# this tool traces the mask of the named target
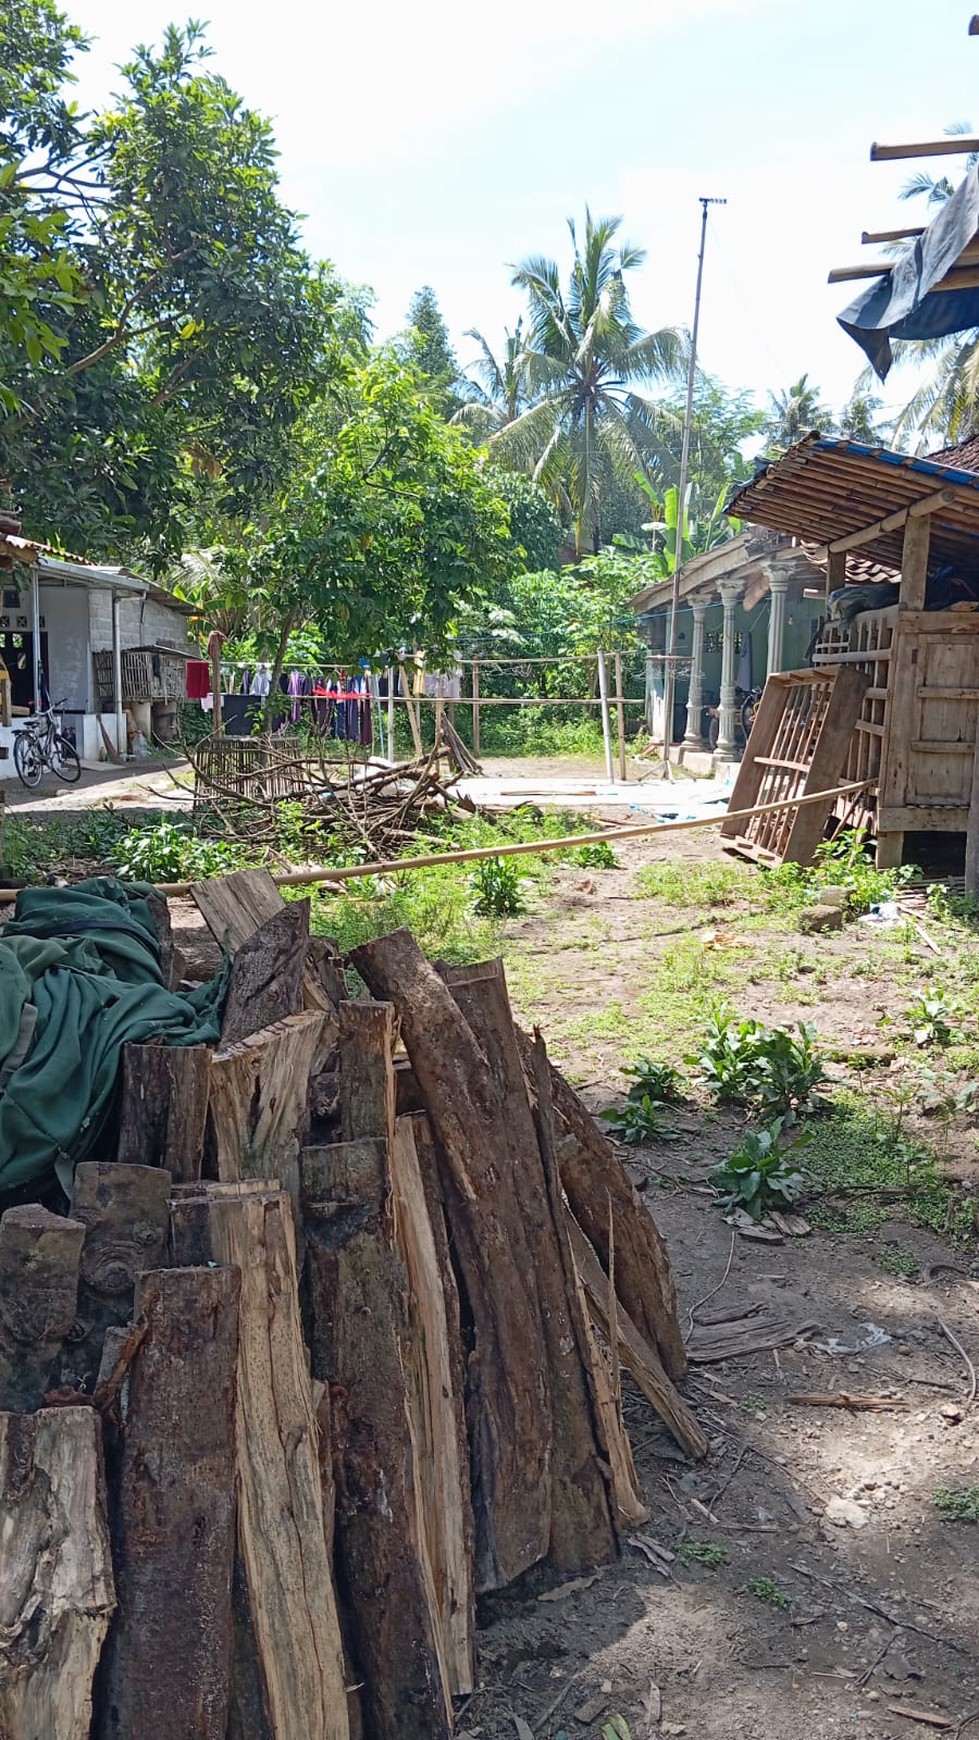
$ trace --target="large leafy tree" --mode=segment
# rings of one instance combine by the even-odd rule
[[[350,365],[330,397],[308,415],[295,468],[266,524],[245,526],[236,547],[225,551],[220,561],[240,590],[242,580],[273,602],[265,627],[276,626],[280,641],[301,621],[316,623],[336,656],[350,660],[396,645],[423,645],[436,657],[448,651],[461,610],[473,607],[505,582],[521,560],[511,537],[508,510],[479,454],[443,419],[425,391],[425,378],[394,350],[380,350],[361,365]]]
[[[610,478],[644,468],[660,451],[663,411],[641,390],[652,383],[675,380],[682,374],[687,346],[677,330],[643,331],[633,319],[626,277],[644,261],[644,251],[617,240],[621,218],[595,218],[587,211],[582,238],[571,220],[572,262],[566,288],[556,262],[543,257],[528,259],[515,269],[513,281],[528,297],[525,355],[529,406],[491,438],[498,459],[529,471],[560,502],[569,516],[577,551],[600,548],[604,528],[603,499]]]
[[[409,341],[406,354],[426,379],[426,388],[433,402],[444,416],[451,418],[460,408],[460,368],[434,290],[426,284],[413,296],[409,308]]]
[[[200,25],[168,30],[160,51],[140,47],[124,70],[121,94],[104,113],[82,119],[61,94],[82,41],[49,0],[19,0],[0,28],[6,73],[0,83],[3,172],[0,215],[49,227],[33,239],[34,270],[47,276],[33,307],[48,330],[32,333],[10,317],[11,301],[0,302],[0,376],[7,390],[0,463],[27,501],[31,527],[54,539],[131,557],[138,541],[158,564],[179,547],[200,512],[228,511],[268,489],[287,461],[291,428],[328,375],[342,288],[330,270],[313,271],[298,245],[295,222],[279,201],[272,130],[210,68]]]

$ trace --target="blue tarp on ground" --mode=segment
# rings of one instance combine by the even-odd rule
[[[979,287],[937,292],[932,287],[950,271],[979,229],[979,165],[969,171],[961,185],[944,205],[922,235],[897,257],[892,271],[863,291],[838,318],[840,326],[862,347],[879,377],[885,379],[893,361],[892,341],[904,339],[934,339],[979,327]]]

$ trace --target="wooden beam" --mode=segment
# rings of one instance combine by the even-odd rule
[[[949,506],[955,500],[955,491],[950,488],[945,488],[879,520],[867,527],[834,540],[825,547],[828,555],[843,553],[874,541],[882,535],[902,528],[910,521],[926,518],[943,507]]]
[[[870,161],[877,162],[946,155],[968,154],[979,150],[979,138],[969,135],[950,135],[938,140],[896,145],[871,144]]]
[[[954,265],[945,276],[932,286],[932,290],[970,287],[963,280],[964,271],[979,264],[979,245],[973,240],[962,250]],[[900,261],[896,259],[891,261],[868,262],[860,265],[832,269],[828,275],[828,282],[832,283],[890,275]]]
[[[895,262],[870,262],[859,265],[834,268],[828,273],[827,282],[831,284],[840,282],[886,276],[892,272]]]
[[[861,235],[861,243],[865,245],[891,242],[900,240],[917,238],[925,233],[925,226],[909,226],[911,227],[880,231],[863,231]]]
[[[900,593],[899,605],[904,610],[924,610],[930,537],[930,518],[927,514],[914,517],[909,516],[904,531]]]

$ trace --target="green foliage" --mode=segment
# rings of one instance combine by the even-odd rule
[[[427,284],[413,295],[408,311],[409,341],[404,348],[407,359],[415,365],[425,379],[427,395],[441,416],[450,417],[458,410],[460,402],[459,392],[460,370],[434,290]]]
[[[533,480],[523,474],[487,464],[483,468],[483,476],[497,498],[505,503],[509,515],[510,537],[516,549],[519,567],[527,572],[555,571],[558,567],[563,538],[560,519],[549,497]]]
[[[865,828],[843,830],[833,841],[820,843],[814,854],[817,874],[810,893],[817,894],[819,886],[838,885],[846,890],[846,911],[852,918],[868,912],[872,907],[892,898],[899,889],[916,881],[921,873],[912,865],[904,865],[896,869],[880,871],[873,865]]]
[[[760,1220],[773,1210],[780,1211],[791,1209],[804,1193],[806,1185],[803,1175],[785,1162],[785,1151],[778,1146],[783,1120],[776,1120],[770,1127],[747,1131],[728,1159],[709,1174],[709,1182],[718,1190],[724,1192],[721,1203],[723,1209],[741,1208],[755,1220]]]
[[[726,1563],[728,1555],[725,1547],[716,1543],[708,1541],[685,1540],[678,1544],[677,1555],[683,1565],[699,1564],[714,1569]]]
[[[819,389],[809,384],[808,374],[804,374],[784,392],[769,393],[769,408],[763,427],[769,454],[776,455],[795,443],[813,429],[826,434],[834,434],[835,424],[831,411],[820,400]]]
[[[607,1723],[603,1724],[602,1731],[602,1740],[632,1740],[632,1733],[629,1725],[624,1717],[620,1714],[614,1714]]]
[[[944,1048],[951,1044],[953,1037],[952,1023],[955,1012],[940,991],[931,994],[927,993],[920,994],[908,1007],[905,1013],[913,1031],[914,1043],[921,1048],[936,1047]]]
[[[582,868],[599,869],[613,869],[618,867],[618,861],[610,844],[604,841],[599,841],[570,850],[567,855],[567,861]]]
[[[710,909],[731,905],[752,893],[754,878],[744,866],[729,861],[707,862],[689,862],[674,859],[648,865],[637,873],[637,888],[643,897],[659,899],[672,906]]]
[[[943,1521],[952,1522],[979,1523],[979,1484],[973,1484],[959,1489],[944,1487],[937,1488],[933,1496],[934,1503]]]
[[[0,830],[0,858],[3,874],[7,879],[30,882],[36,881],[52,870],[80,861],[87,864],[104,864],[110,859],[115,848],[128,832],[128,823],[110,805],[77,815],[39,820],[10,816]]]
[[[243,853],[225,842],[202,840],[195,834],[190,823],[162,821],[153,827],[130,829],[114,849],[112,854],[120,876],[133,880],[154,883],[181,881],[225,874],[243,865]]]
[[[781,1609],[787,1608],[790,1604],[790,1598],[777,1584],[774,1580],[768,1577],[759,1577],[749,1582],[747,1586],[748,1592],[758,1599],[774,1607]]]
[[[526,910],[523,888],[525,880],[517,860],[498,857],[482,860],[476,863],[469,879],[473,897],[472,904],[473,911],[481,916],[500,918],[518,915]]]
[[[885,1244],[873,1254],[873,1262],[886,1273],[910,1280],[920,1274],[920,1265],[913,1253],[895,1242]]]
[[[643,250],[616,242],[621,219],[594,219],[586,209],[584,235],[580,244],[574,222],[569,222],[573,253],[567,291],[562,290],[557,263],[542,257],[528,259],[516,269],[513,281],[528,297],[527,337],[523,349],[529,406],[491,437],[493,452],[506,463],[532,473],[567,512],[573,527],[577,553],[602,547],[602,498],[610,477],[643,470],[656,451],[657,430],[668,415],[641,393],[642,384],[679,378],[683,370],[686,343],[673,328],[644,333],[632,318],[626,275],[644,262]]]
[[[721,1004],[712,1011],[706,1026],[705,1042],[699,1054],[687,1060],[696,1065],[711,1096],[715,1101],[759,1108],[764,1116],[788,1116],[805,1106],[825,1074],[824,1061],[815,1049],[815,1030],[810,1024],[799,1023],[797,1039],[785,1029],[770,1029],[755,1019],[736,1020],[727,1004]]]
[[[806,1160],[806,1172],[821,1192],[823,1201],[807,1206],[807,1217],[828,1232],[857,1233],[873,1230],[887,1220],[897,1201],[907,1205],[911,1220],[928,1227],[954,1243],[974,1246],[977,1232],[974,1203],[949,1179],[944,1178],[933,1150],[905,1127],[905,1106],[900,1103],[890,1112],[881,1112],[846,1090],[840,1092],[824,1116],[810,1126]]]
[[[624,1067],[622,1073],[633,1080],[627,1094],[630,1100],[641,1100],[648,1095],[661,1104],[677,1104],[683,1101],[683,1078],[679,1070],[671,1064],[653,1060],[645,1056],[638,1059],[635,1064]]]
[[[662,1114],[666,1104],[649,1093],[630,1090],[630,1095],[623,1106],[606,1108],[600,1115],[612,1134],[619,1140],[629,1145],[641,1145],[654,1140],[677,1141],[680,1133],[663,1124]]]

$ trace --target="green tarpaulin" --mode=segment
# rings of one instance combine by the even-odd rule
[[[110,1142],[103,1157],[99,1145],[113,1102],[123,1044],[158,1040],[174,1046],[217,1042],[227,978],[224,974],[186,995],[170,991],[162,980],[158,940],[147,901],[150,888],[100,877],[65,888],[33,888],[18,894],[14,917],[0,933],[0,1208],[5,1194],[50,1178],[54,1170],[67,1189],[74,1166],[86,1158],[114,1158]]]

